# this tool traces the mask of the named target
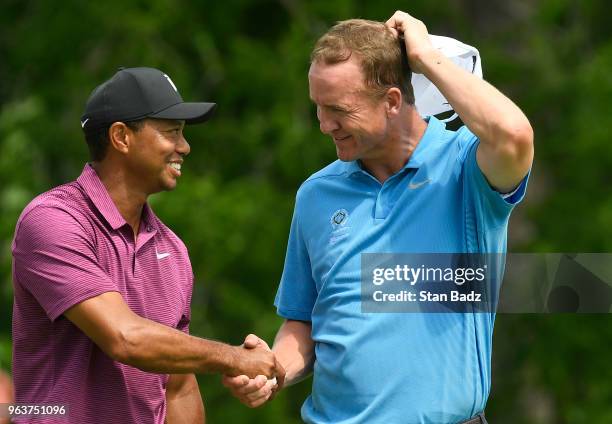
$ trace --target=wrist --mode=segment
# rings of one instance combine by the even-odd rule
[[[238,370],[241,362],[240,358],[242,354],[238,351],[243,348],[235,346],[226,345],[226,350],[222,356],[222,368],[221,372],[226,375],[231,376],[235,376],[240,374]]]
[[[202,366],[201,372],[206,372],[219,373],[225,375],[234,375],[239,363],[239,355],[237,347],[216,341],[206,340],[207,345],[203,347],[210,353],[206,357],[205,362]]]
[[[436,64],[440,64],[444,58],[440,51],[432,46],[428,46],[413,50],[408,53],[410,66],[413,72],[425,74],[427,69]]]

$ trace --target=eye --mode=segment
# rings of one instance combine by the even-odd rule
[[[181,129],[179,128],[173,128],[175,129],[170,129],[165,131],[170,134],[172,136],[177,136],[181,133]]]

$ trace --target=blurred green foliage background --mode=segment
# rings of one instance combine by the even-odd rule
[[[612,252],[612,147],[610,140],[612,105],[612,35],[607,1],[534,0],[380,1],[225,0],[221,2],[172,0],[82,2],[75,0],[58,2],[1,0],[0,27],[0,367],[10,371],[10,330],[12,297],[10,245],[18,213],[35,195],[77,177],[88,157],[78,120],[90,91],[122,66],[154,66],[170,74],[186,101],[206,100],[220,103],[216,117],[205,125],[187,128],[186,135],[193,148],[176,192],[155,195],[150,201],[157,213],[188,245],[197,281],[193,306],[192,334],[238,344],[251,331],[271,341],[280,323],[272,304],[282,268],[295,192],[302,180],[336,158],[332,142],[319,132],[315,112],[308,99],[307,74],[309,54],[315,40],[336,21],[356,17],[385,21],[398,8],[423,20],[431,33],[455,37],[480,49],[486,78],[509,96],[528,114],[536,133],[536,158],[527,198],[515,212],[510,225],[509,250],[517,252]],[[491,423],[612,423],[612,322],[611,315],[499,315],[495,331],[493,387],[487,410]],[[310,379],[287,390],[263,408],[252,411],[231,398],[216,375],[201,375],[199,379],[210,423],[299,422],[299,409],[310,388]]]

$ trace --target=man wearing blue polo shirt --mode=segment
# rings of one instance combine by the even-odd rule
[[[361,312],[360,256],[367,252],[422,253],[452,253],[505,252],[508,219],[513,206],[523,198],[533,155],[533,134],[529,122],[520,109],[494,87],[457,67],[431,46],[425,25],[404,12],[396,12],[385,24],[360,20],[342,21],[316,42],[309,74],[310,97],[316,105],[321,131],[333,138],[339,160],[312,175],[298,190],[282,279],[275,300],[279,315],[286,319],[276,337],[273,350],[286,370],[286,386],[314,373],[312,393],[302,406],[302,418],[309,423],[485,423],[483,412],[490,389],[493,313],[398,314]],[[466,125],[454,133],[433,116],[423,121],[415,108],[409,73],[402,73],[402,53],[397,38],[402,34],[411,70],[423,74],[440,90]],[[224,382],[241,401],[250,406],[259,406],[275,392],[273,382],[243,377],[224,378]],[[252,346],[265,342],[252,335],[245,343]]]

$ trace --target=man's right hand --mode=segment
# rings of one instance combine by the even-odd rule
[[[234,396],[247,406],[254,408],[260,406],[270,399],[274,397],[275,393],[279,391],[284,383],[285,371],[278,361],[274,358],[275,364],[274,374],[260,373],[253,378],[249,378],[249,374],[245,372],[241,375],[234,376],[226,375],[222,377],[222,384],[229,389]],[[250,334],[245,339],[243,347],[251,352],[262,351],[274,356],[266,342],[254,335]]]
[[[236,354],[235,359],[227,373],[230,376],[236,376],[245,375],[252,378],[262,375],[270,379],[275,377],[282,382],[284,379],[285,371],[268,346],[264,341],[253,335],[248,335],[243,345],[236,348]]]

